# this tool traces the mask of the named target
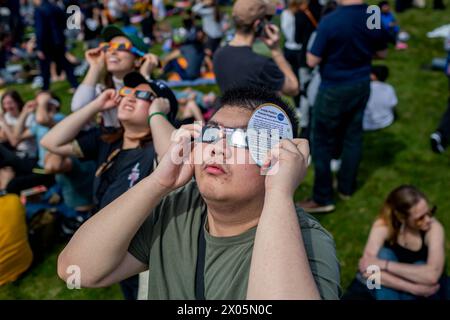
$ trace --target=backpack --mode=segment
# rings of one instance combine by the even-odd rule
[[[58,215],[56,210],[52,208],[47,208],[40,210],[34,214],[28,223],[28,233],[30,245],[34,256],[34,262],[37,263],[41,261],[51,250],[58,241],[59,223]]]

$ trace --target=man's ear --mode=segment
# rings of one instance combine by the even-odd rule
[[[254,32],[257,32],[258,28],[262,21],[260,20],[262,19],[258,19],[256,20],[255,20],[253,24],[253,28],[252,28]]]

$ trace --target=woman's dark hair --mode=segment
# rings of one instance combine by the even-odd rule
[[[108,128],[101,126],[101,135],[100,137],[103,142],[110,144],[114,143],[123,138],[124,133],[124,129],[122,126],[118,128]],[[150,129],[149,129],[148,133],[144,136],[139,139],[140,141],[140,146],[142,147],[146,145],[148,143],[152,141],[152,135]]]
[[[276,105],[282,109],[287,115],[293,127],[293,134],[295,139],[300,136],[299,127],[299,122],[294,108],[287,103],[276,93],[267,88],[253,87],[242,87],[240,88],[234,88],[226,91],[216,102],[216,112],[224,107],[237,107],[246,109],[252,112],[262,104],[269,103]]]
[[[19,93],[15,90],[8,90],[2,95],[1,100],[1,107],[3,110],[3,103],[5,98],[9,96],[11,98],[15,101],[18,106],[19,112],[21,112],[24,105],[24,102]]]
[[[403,185],[391,191],[384,203],[379,216],[381,218],[388,228],[388,242],[392,244],[396,243],[402,225],[409,216],[411,208],[418,204],[419,201],[423,199],[428,202],[427,198],[424,193],[423,193],[415,187],[411,185]]]

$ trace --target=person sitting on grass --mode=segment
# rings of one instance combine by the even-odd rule
[[[10,167],[0,168],[0,260],[0,286],[7,284],[16,280],[31,266],[33,259],[33,254],[28,240],[28,236],[24,206],[21,204],[19,196],[15,194],[8,194],[5,189],[10,180],[14,177],[14,170]]]
[[[149,47],[136,35],[131,33],[127,33],[115,25],[110,25],[103,29],[101,35],[104,42],[98,47],[85,51],[85,57],[89,65],[88,71],[83,81],[78,87],[72,99],[71,107],[72,113],[91,103],[103,90],[111,88],[119,91],[123,86],[123,80],[124,76],[133,71],[139,71],[146,79],[150,79],[151,73],[158,65],[159,61],[157,56],[147,53]],[[117,108],[112,108],[102,113],[102,124],[106,127],[120,128],[120,124],[117,118]]]
[[[41,92],[36,98],[27,102],[23,108],[17,120],[13,134],[16,140],[20,141],[24,137],[28,137],[38,142],[43,135],[56,123],[65,117],[59,112],[60,108],[60,102],[59,98],[47,92]],[[54,184],[54,178],[52,174],[45,174],[45,159],[47,151],[38,144],[37,152],[38,156],[37,161],[26,162],[17,157],[5,152],[1,152],[0,157],[0,168],[5,163],[10,163],[16,176],[7,184],[6,188],[9,193],[14,193],[19,194],[23,190],[42,185],[49,187]],[[32,117],[34,121],[27,122]]]
[[[431,207],[425,195],[414,186],[404,185],[393,190],[388,196],[382,208],[380,215],[373,224],[363,255],[359,263],[359,271],[364,277],[368,277],[367,271],[369,266],[374,265],[381,269],[381,289],[373,290],[372,294],[376,300],[412,300],[422,298],[437,299],[445,297],[446,290],[446,279],[444,267],[445,259],[445,238],[443,225],[433,216],[437,207]]]
[[[194,17],[188,11],[183,20],[183,28],[177,30],[180,34],[178,41],[176,32],[174,37],[177,43],[178,47],[166,56],[163,62],[164,68],[164,72],[167,76],[169,80],[194,80],[201,77],[201,70],[205,57],[203,41],[204,42],[205,35],[201,28],[196,25]]]
[[[96,99],[78,111],[70,115],[51,129],[40,141],[41,145],[57,155],[69,157],[76,157],[82,160],[93,160],[97,162],[93,191],[95,204],[94,213],[104,208],[152,172],[155,161],[164,155],[170,144],[170,137],[174,128],[169,121],[171,109],[176,111],[177,106],[170,105],[175,99],[171,90],[161,84],[157,85],[154,81],[148,82],[139,72],[132,72],[124,77],[125,87],[118,92],[113,89],[109,89],[100,94]],[[100,128],[95,128],[87,132],[82,132],[83,127],[88,123],[99,113],[117,107],[118,118],[122,127],[120,131],[106,132]],[[124,283],[122,287],[126,299],[137,299],[137,278]]]
[[[371,92],[363,117],[363,129],[366,131],[378,130],[389,126],[395,121],[395,114],[394,109],[398,102],[395,90],[392,85],[385,83],[389,75],[389,69],[385,66],[372,66],[371,79]]]
[[[58,275],[64,280],[68,279],[67,268],[71,265],[78,265],[83,271],[81,287],[105,287],[149,268],[148,299],[339,299],[339,269],[333,238],[316,220],[294,205],[293,197],[295,190],[306,174],[309,149],[306,139],[281,140],[278,157],[268,158],[266,164],[260,167],[250,158],[250,153],[242,139],[225,139],[224,131],[243,134],[253,111],[264,103],[275,103],[287,113],[296,133],[298,128],[294,113],[276,94],[259,89],[235,89],[224,94],[219,102],[217,111],[206,127],[186,126],[175,135],[174,141],[154,172],[82,225],[58,258]],[[233,164],[232,159],[245,159],[245,164]],[[270,161],[274,167],[268,169]]]
[[[378,5],[381,11],[381,20],[382,28],[388,32],[391,37],[392,42],[396,45],[396,49],[399,50],[407,49],[408,45],[405,42],[405,34],[407,38],[408,37],[406,33],[400,31],[400,26],[399,26],[396,18],[392,12],[388,1],[382,0]]]

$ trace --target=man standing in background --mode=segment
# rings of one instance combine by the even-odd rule
[[[65,44],[66,41],[64,31],[66,28],[66,16],[63,10],[46,0],[32,0],[35,7],[34,16],[34,25],[36,37],[37,53],[40,63],[41,75],[43,78],[43,90],[48,90],[50,86],[50,66],[53,61],[59,70],[64,70],[67,78],[73,90],[79,85],[74,74],[73,65],[67,59],[65,55],[66,51]]]
[[[298,204],[308,212],[332,212],[335,208],[333,198],[332,175],[329,162],[338,154],[341,156],[342,164],[338,174],[338,188],[339,196],[343,199],[347,199],[355,192],[357,172],[362,152],[362,122],[364,110],[370,95],[370,81],[371,63],[374,56],[385,58],[387,48],[388,36],[382,29],[369,29],[368,24],[370,16],[367,12],[368,6],[361,0],[340,0],[338,8],[332,13],[324,17],[319,24],[316,38],[312,47],[307,54],[307,64],[312,68],[319,65],[322,80],[313,110],[312,125],[312,154],[315,166],[313,197]]]

